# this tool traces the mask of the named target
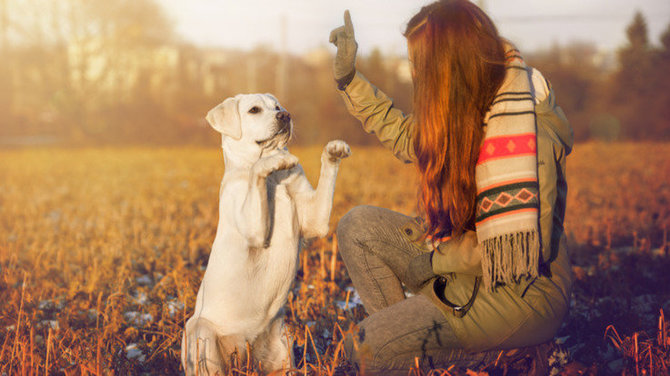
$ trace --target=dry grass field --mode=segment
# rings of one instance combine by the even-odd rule
[[[219,150],[194,148],[160,149],[44,149],[0,150],[0,375],[92,375],[180,374],[179,351],[182,325],[190,313],[216,230],[219,182],[224,170]],[[574,267],[575,284],[570,315],[557,336],[550,361],[553,374],[668,374],[670,363],[670,342],[663,312],[670,313],[670,261],[668,235],[670,224],[670,144],[590,144],[577,145],[568,161],[569,197],[566,224]],[[342,163],[335,196],[330,235],[303,248],[300,267],[287,306],[287,322],[295,342],[296,374],[329,375],[348,372],[341,348],[342,333],[365,315],[333,243],[332,234],[338,219],[353,206],[364,204],[382,206],[409,214],[414,213],[416,185],[413,167],[401,164],[383,149],[353,148],[353,156]],[[318,173],[320,148],[293,148],[313,184]],[[477,372],[525,374],[524,363],[491,366]],[[254,375],[253,365],[243,365],[237,374]],[[434,374],[462,374],[465,370],[447,369]]]

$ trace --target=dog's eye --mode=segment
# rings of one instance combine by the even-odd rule
[[[279,111],[280,109],[280,108],[277,104],[275,107],[275,110]]]
[[[255,106],[250,109],[249,109],[248,113],[255,114],[261,112],[261,108],[257,106]]]

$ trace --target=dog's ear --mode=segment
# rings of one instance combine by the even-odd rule
[[[241,124],[238,108],[238,102],[237,98],[228,98],[207,113],[206,119],[213,128],[219,132],[236,140],[240,139],[242,135]]]

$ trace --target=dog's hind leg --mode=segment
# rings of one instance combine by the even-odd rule
[[[260,363],[262,371],[266,373],[281,370],[287,371],[293,367],[292,357],[290,356],[290,352],[292,341],[284,325],[283,312],[280,312],[272,321],[265,330],[257,337],[252,346],[253,358]]]
[[[243,337],[234,335],[229,335],[225,336],[218,336],[217,341],[218,350],[225,362],[225,371],[228,372],[235,369],[241,370],[244,365],[246,364],[248,355],[247,352],[247,342]]]
[[[220,336],[214,323],[204,318],[190,318],[186,324],[184,334],[182,340],[182,347],[181,351],[182,363],[186,376],[199,375],[226,375],[231,365],[230,360],[237,347],[238,352],[244,357],[246,356],[245,340],[238,341],[232,336]]]

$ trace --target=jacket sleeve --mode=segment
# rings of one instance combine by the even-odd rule
[[[361,122],[365,131],[376,135],[383,145],[392,151],[396,157],[406,163],[414,162],[416,158],[414,153],[412,141],[412,132],[414,125],[414,118],[412,114],[407,115],[395,107],[391,99],[369,82],[365,78],[361,73],[356,72],[355,76],[345,89],[340,91],[349,112]]]
[[[566,157],[572,147],[572,133],[566,118],[561,109],[556,105],[553,91],[550,91],[548,97],[536,106],[537,120],[538,170],[540,197],[540,225],[542,244],[543,263],[549,263],[556,258],[559,246],[560,236],[563,232],[563,221],[565,210],[565,203],[563,198],[567,196],[567,185],[565,179],[565,171]]]
[[[481,252],[475,231],[466,231],[461,235],[441,243],[434,252],[432,261],[433,267],[433,272],[440,275],[450,273],[460,273],[474,275],[478,276],[482,275],[481,258]]]

